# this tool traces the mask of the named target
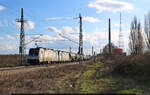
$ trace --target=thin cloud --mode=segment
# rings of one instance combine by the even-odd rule
[[[53,32],[56,33],[57,36],[56,36],[56,42],[57,40],[64,40],[64,38],[61,37],[61,36],[64,36],[70,39],[76,40],[78,38],[78,35],[76,35],[75,33],[79,33],[77,32],[78,30],[76,30],[71,27],[67,26],[61,28],[61,29],[58,29],[56,27],[53,26],[51,26],[47,28],[49,32],[50,31],[50,32]],[[60,35],[62,35],[60,36]]]
[[[104,11],[109,11],[116,12],[124,10],[132,10],[133,8],[133,6],[129,3],[120,1],[112,0],[95,0],[95,2],[90,2],[88,5],[88,7],[95,8],[97,9],[97,13],[100,13]]]
[[[10,40],[16,40],[16,38],[10,35],[7,35],[7,39]]]
[[[33,21],[27,21],[27,23],[25,25],[25,29],[31,30],[34,29],[35,25]]]
[[[32,21],[27,21],[24,26],[26,30],[33,30],[35,27],[35,23]],[[20,28],[21,26],[22,25],[18,22],[16,22],[17,27]]]
[[[83,20],[88,22],[93,23],[99,22],[99,19],[98,18],[90,17],[83,17]]]
[[[47,18],[46,21],[51,21],[64,20],[71,20],[79,18],[80,17],[57,17],[53,18]],[[83,20],[91,23],[99,22],[99,19],[97,18],[86,16],[87,17],[83,17]]]
[[[50,32],[56,32],[54,33],[58,34],[62,32],[55,27],[53,26],[51,26],[47,28]]]
[[[5,7],[1,5],[0,6],[0,11],[5,9]]]
[[[8,51],[11,52],[13,51],[14,53],[17,49],[17,47],[16,43],[11,42],[3,43],[5,42],[1,43],[0,44],[0,52]]]
[[[74,18],[68,17],[55,17],[53,18],[48,18],[45,20],[50,21],[63,20],[70,20]]]
[[[3,37],[0,37],[0,40],[3,40]]]

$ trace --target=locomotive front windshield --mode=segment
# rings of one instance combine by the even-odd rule
[[[29,52],[29,56],[38,56],[39,52],[39,49],[30,49]]]

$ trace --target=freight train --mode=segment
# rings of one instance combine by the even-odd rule
[[[27,59],[28,63],[33,64],[47,64],[52,63],[50,64],[55,63],[70,62],[79,61],[86,60],[90,59],[86,56],[75,53],[68,52],[64,51],[57,50],[44,48],[40,47],[35,47],[37,48],[30,48],[29,53]]]

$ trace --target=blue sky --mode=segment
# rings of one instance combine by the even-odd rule
[[[112,24],[111,22],[112,32],[112,42],[118,46],[119,19],[120,12],[122,15],[122,31],[124,38],[124,50],[128,52],[128,37],[130,30],[130,24],[134,16],[137,16],[139,20],[143,23],[144,15],[148,12],[149,8],[150,0],[137,0],[139,1],[131,0],[1,0],[0,3],[0,54],[14,54],[18,53],[19,39],[18,33],[20,33],[19,28],[19,24],[14,21],[20,18],[20,12],[21,8],[24,8],[24,17],[27,21],[25,25],[25,30],[26,38],[26,43],[30,42],[30,41],[36,37],[39,37],[38,41],[43,41],[38,43],[38,45],[49,48],[64,50],[68,51],[71,46],[74,52],[76,52],[78,48],[77,44],[67,41],[59,41],[64,39],[58,35],[60,33],[65,36],[73,40],[78,42],[78,37],[79,27],[79,19],[72,19],[79,16],[78,15],[80,12],[83,17],[84,49],[84,53],[87,54],[91,53],[91,48],[93,44],[96,52],[99,53],[100,49],[101,49],[107,44],[108,24],[108,18],[111,18]],[[35,41],[26,46],[28,53],[28,49],[35,46]],[[43,34],[43,36],[35,35],[29,35],[32,34]]]

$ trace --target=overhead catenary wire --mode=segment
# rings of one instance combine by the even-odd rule
[[[8,7],[11,11],[11,13],[15,13],[16,17],[17,15],[19,19],[19,11],[15,9],[12,7],[8,6],[7,9]],[[59,34],[60,36],[68,40],[69,41],[73,42],[74,43],[78,44],[78,43],[74,41],[71,39],[70,39],[67,37],[63,35]],[[27,16],[30,15],[29,17],[32,17],[37,20],[40,20],[36,18],[38,17],[28,14],[30,13],[26,12],[25,13]],[[66,18],[61,18],[60,21],[62,19],[67,20],[78,19],[73,17],[68,18],[70,17]],[[16,23],[10,22],[9,26],[13,27],[15,31],[16,29],[17,31],[17,27],[15,30],[16,25],[14,28],[14,24]],[[2,4],[6,6],[7,6],[7,2],[6,4]],[[35,23],[38,24],[40,23]],[[41,26],[40,24],[39,26]],[[36,32],[35,30],[34,32]],[[25,18],[26,18],[26,17],[25,16]],[[38,30],[38,32],[39,32],[39,31]],[[42,33],[42,32],[41,31],[41,33]],[[71,33],[70,32],[70,34],[71,34]],[[72,32],[72,34],[73,34],[73,33]],[[74,34],[75,34],[75,33],[74,32]],[[76,32],[76,34],[77,34],[77,33]],[[33,41],[32,40],[32,42],[33,42]]]
[[[27,43],[24,44],[27,45],[34,41],[35,41],[35,40],[40,38],[40,36],[38,37],[36,37]]]
[[[78,44],[78,42],[74,41],[71,39],[70,39],[67,37],[59,33],[60,36],[76,44]]]
[[[53,18],[48,18],[47,21],[51,21],[64,20],[70,20],[79,19],[81,17],[76,16],[78,17],[53,17],[55,18],[51,17]],[[65,35],[64,39],[65,38],[72,42],[76,44],[80,44],[79,43],[71,39],[70,38],[69,40],[67,36],[67,39]],[[80,35],[79,30],[78,31],[77,29],[78,33],[67,33],[67,34],[76,35]],[[62,36],[66,34],[62,34],[61,34],[61,37],[64,37]],[[77,22],[80,23],[80,22],[81,21]],[[83,16],[82,18],[84,18]],[[59,35],[60,35],[60,34],[59,33]],[[83,34],[82,33],[82,35],[83,35]]]

